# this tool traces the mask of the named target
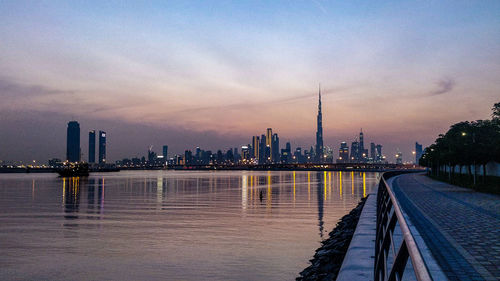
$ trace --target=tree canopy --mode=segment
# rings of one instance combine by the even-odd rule
[[[460,165],[474,165],[472,164],[484,165],[491,161],[500,162],[500,102],[493,105],[492,112],[492,119],[488,120],[466,121],[457,123],[451,126],[449,130],[444,134],[439,135],[434,144],[430,145],[425,151],[419,162],[421,166],[430,167],[436,167],[440,165],[449,165],[453,166]]]

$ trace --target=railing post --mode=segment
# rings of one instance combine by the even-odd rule
[[[374,275],[375,281],[396,280],[401,280],[409,257],[411,260],[416,278],[420,281],[431,281],[432,279],[423,260],[416,243],[410,231],[397,201],[389,185],[387,184],[386,178],[400,173],[396,172],[386,172],[381,178],[378,191],[377,200],[377,225],[376,230],[375,253]],[[393,234],[398,222],[403,236],[403,240],[396,252]],[[394,261],[389,271],[387,261],[390,254],[391,245],[393,249],[392,254]]]

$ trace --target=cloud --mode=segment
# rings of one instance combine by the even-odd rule
[[[455,80],[451,78],[447,77],[448,78],[444,78],[436,82],[437,88],[429,93],[429,96],[435,96],[444,94],[452,91],[454,88],[456,84]]]
[[[11,81],[4,77],[0,77],[0,97],[5,98],[9,97],[24,98],[32,96],[45,96],[65,94],[71,94],[75,91],[66,91],[50,89],[40,85],[25,85],[17,82]]]

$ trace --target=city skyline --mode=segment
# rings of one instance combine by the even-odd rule
[[[341,141],[351,142],[361,126],[373,142],[382,143],[390,161],[399,148],[405,161],[412,160],[415,140],[427,147],[451,124],[465,120],[487,119],[489,109],[496,100],[500,87],[496,81],[500,71],[497,61],[500,55],[500,21],[497,16],[500,4],[495,1],[484,1],[479,4],[451,1],[435,3],[363,2],[336,3],[314,2],[262,2],[204,3],[195,2],[167,3],[152,2],[148,5],[89,2],[73,3],[4,1],[0,4],[2,64],[0,68],[0,148],[0,160],[45,161],[53,156],[63,157],[66,149],[60,145],[66,136],[60,132],[68,120],[79,120],[83,132],[102,127],[109,133],[107,157],[112,161],[131,154],[143,155],[144,148],[152,144],[157,148],[167,142],[172,152],[181,153],[187,147],[227,148],[248,142],[247,138],[268,127],[279,129],[282,144],[290,140],[293,146],[307,147],[314,145],[316,93],[312,88],[322,81],[323,144],[338,149]],[[85,155],[88,150],[84,141],[81,148]],[[127,144],[118,143],[128,137]]]

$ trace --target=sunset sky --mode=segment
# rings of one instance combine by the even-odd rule
[[[52,157],[65,158],[67,122],[74,119],[80,121],[82,149],[86,160],[88,129],[108,131],[108,158],[112,160],[144,155],[150,144],[161,154],[161,145],[168,144],[172,155],[199,146],[206,149],[225,149],[249,143],[252,135],[261,135],[269,126],[280,135],[281,144],[291,140],[293,149],[298,145],[307,148],[314,144],[318,85],[322,84],[324,144],[334,148],[336,157],[340,141],[352,142],[362,127],[365,134],[365,143],[375,142],[384,145],[383,152],[392,162],[397,148],[403,152],[405,161],[410,160],[415,141],[428,145],[452,124],[460,121],[490,118],[492,104],[500,101],[500,1],[189,1],[128,2],[120,1],[0,1],[0,160],[37,160],[43,162]]]

